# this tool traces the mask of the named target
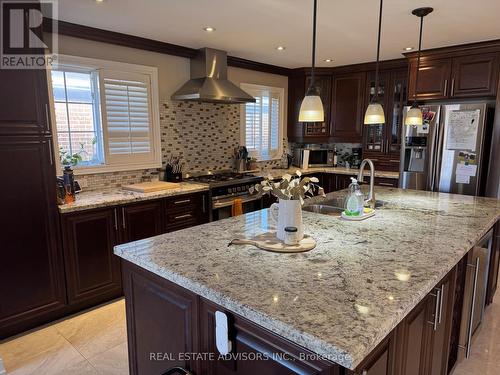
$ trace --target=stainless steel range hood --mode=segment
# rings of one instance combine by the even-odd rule
[[[180,100],[219,103],[231,104],[238,103],[255,102],[255,99],[250,95],[232,83],[227,78],[227,52],[209,48],[203,48],[198,51],[197,56],[191,60],[190,73],[191,79],[172,95],[172,100]]]

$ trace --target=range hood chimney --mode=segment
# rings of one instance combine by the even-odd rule
[[[198,50],[197,56],[190,61],[190,75],[191,79],[185,83],[182,87],[173,94],[171,98],[175,100],[206,102],[231,104],[238,103],[255,102],[255,99],[250,95],[232,83],[227,78],[227,52],[209,48],[203,48]]]

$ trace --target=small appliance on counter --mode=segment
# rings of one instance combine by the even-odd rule
[[[56,178],[57,200],[58,204],[61,205],[73,202],[76,194],[82,191],[81,187],[78,181],[74,180],[74,176],[71,170],[71,173],[67,173],[64,175]]]
[[[238,173],[242,173],[248,170],[247,166],[249,159],[249,154],[247,148],[244,146],[240,146],[235,149],[234,155],[235,163],[235,169]]]
[[[293,152],[293,165],[302,168],[306,169],[310,167],[330,167],[334,165],[334,158],[335,152],[333,149],[321,148],[309,147],[305,148],[295,148]]]

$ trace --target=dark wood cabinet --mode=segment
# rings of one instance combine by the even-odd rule
[[[66,303],[64,280],[63,258],[61,253],[54,178],[55,174],[51,159],[51,146],[50,138],[41,138],[33,136],[8,136],[0,135],[0,170],[5,179],[0,188],[0,194],[2,198],[2,213],[0,217],[0,225],[2,229],[2,259],[0,263],[0,339],[42,323],[57,316]]]
[[[113,247],[118,244],[119,236],[119,217],[117,208],[105,208],[107,209],[94,210],[63,215],[63,244],[65,260],[68,300],[69,304],[81,304],[90,305],[99,303],[121,295],[121,275],[119,258],[113,254]]]
[[[362,72],[348,74],[338,75],[334,77],[333,81],[331,125],[331,135],[333,140],[344,142],[361,142],[362,138],[362,123],[364,112],[365,73]]]
[[[395,171],[399,171],[399,165],[401,141],[401,136],[403,121],[403,111],[407,101],[407,69],[403,68],[380,72],[379,93],[379,102],[383,105],[385,114],[386,124],[377,124],[363,125],[363,157],[371,159],[374,163],[377,170]],[[366,93],[366,103],[370,102],[375,93],[374,71],[368,74]]]
[[[196,295],[165,280],[144,271],[128,262],[124,262],[123,273],[124,290],[126,295],[127,336],[128,340],[129,362],[130,375],[154,375],[163,374],[172,367],[179,366],[196,374],[204,374],[198,370],[196,360],[182,359],[179,354],[201,352],[199,346],[198,319],[198,299]]]
[[[207,193],[198,193],[196,194],[184,195],[165,199],[165,219],[164,230],[168,232],[202,224],[209,221],[209,215],[208,198]]]
[[[0,134],[33,134],[50,136],[50,118],[46,70],[0,69],[0,80],[4,89],[0,90],[0,101],[2,104],[0,107]]]
[[[455,270],[452,270],[433,290],[403,321],[398,327],[397,331],[398,339],[396,374],[415,375],[446,375],[447,371],[453,313],[454,297],[456,275]]]
[[[332,99],[332,75],[317,75],[315,78],[315,85],[318,87],[324,110],[324,122],[307,123],[302,123],[303,129],[303,135],[305,139],[310,138],[318,138],[318,137],[326,139],[330,136],[330,111]],[[305,79],[305,93],[311,82],[311,78],[308,74]]]
[[[355,373],[363,375],[397,375],[394,368],[395,367],[396,343],[395,333],[393,331],[387,338],[383,340],[371,354],[368,358],[364,360]]]
[[[65,261],[68,302],[74,307],[85,308],[122,295],[120,262],[118,257],[113,253],[113,247],[119,244],[143,239],[171,231],[201,224],[208,221],[207,193],[203,192],[107,208],[81,211],[62,215],[63,248]]]
[[[498,53],[483,54],[457,57],[452,59],[452,74],[450,90],[450,97],[459,98],[495,96],[497,87],[499,64]]]
[[[246,319],[232,313],[200,297],[200,348],[202,353],[211,353],[216,360],[202,362],[201,374],[220,375],[239,374],[243,375],[266,374],[284,375],[303,374],[318,374],[333,375],[339,374],[340,368],[327,361],[317,360],[312,353],[254,324]],[[227,359],[220,359],[215,340],[215,311],[221,311],[229,317],[230,327],[230,338],[233,348],[231,352],[233,358]],[[252,356],[264,358],[260,360],[244,360]]]
[[[410,63],[410,71],[409,100],[413,100],[415,93],[418,100],[435,100],[468,98],[481,97],[494,97],[496,94],[499,70],[499,61],[498,52],[491,52],[487,53],[463,54],[458,55],[448,54],[444,57],[434,56],[430,57],[424,56],[422,57],[418,80],[418,87],[415,86],[416,82],[417,61],[414,57]]]
[[[500,222],[497,222],[494,231],[492,241],[492,245],[489,268],[487,289],[486,302],[487,304],[491,304],[493,302],[493,298],[496,292],[498,286],[498,282],[500,261]]]
[[[448,98],[448,93],[451,70],[451,60],[447,58],[442,59],[428,60],[422,57],[418,77],[418,88],[416,85],[416,79],[417,63],[416,59],[410,62],[410,69],[409,90],[408,101],[414,101],[415,97],[419,100],[423,100],[444,99]]]
[[[123,206],[119,208],[120,221],[121,231],[120,242],[123,243],[134,241],[158,235],[163,233],[162,216],[163,212],[162,207],[162,202],[158,199],[157,201],[143,202],[131,205]]]

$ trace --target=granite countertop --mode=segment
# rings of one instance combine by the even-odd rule
[[[298,167],[292,167],[287,169],[269,169],[258,172],[254,174],[264,177],[268,177],[270,175],[274,178],[279,178],[286,173],[293,174],[299,169],[304,175],[318,173],[344,174],[349,175],[358,175],[359,169],[340,167],[312,167],[307,169],[303,169]],[[375,170],[375,176],[379,177],[397,179],[399,179],[399,172],[383,171],[379,171]],[[370,176],[370,172],[367,167],[364,172],[364,176]]]
[[[181,182],[178,188],[148,193],[141,193],[124,190],[120,188],[82,192],[77,194],[75,202],[58,206],[60,213],[66,213],[84,210],[142,201],[180,195],[208,190],[208,185],[205,184]]]
[[[310,252],[299,254],[279,254],[262,251],[250,246],[227,246],[231,239],[249,237],[274,229],[267,209],[118,246],[114,250],[117,255],[156,274],[196,293],[292,341],[349,369],[354,369],[431,290],[459,261],[500,217],[500,201],[494,199],[380,187],[376,187],[377,199],[386,202],[373,218],[360,222],[348,222],[326,215],[304,212],[305,231],[316,239],[317,247]],[[339,196],[337,192],[328,194],[328,198]]]

